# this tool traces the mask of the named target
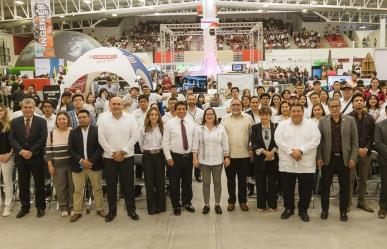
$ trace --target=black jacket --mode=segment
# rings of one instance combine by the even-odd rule
[[[31,160],[35,157],[43,157],[45,152],[46,142],[48,134],[47,133],[47,125],[46,120],[37,116],[33,116],[31,123],[30,134],[26,140],[26,132],[25,125],[24,116],[22,116],[12,120],[11,125],[9,136],[9,140],[15,154],[15,164],[25,159],[19,155],[21,150],[27,150],[32,152],[33,156],[30,160]]]
[[[71,156],[72,162],[72,172],[81,172],[82,170],[79,161],[84,158],[84,153],[82,129],[79,125],[76,129],[71,130],[69,137],[68,146],[68,150]],[[87,142],[87,156],[89,160],[93,163],[92,170],[102,170],[102,152],[103,152],[102,148],[98,142],[98,129],[96,126],[90,125],[88,133]]]
[[[264,161],[264,160],[266,156],[262,154],[258,156],[255,152],[258,149],[266,149],[265,146],[264,140],[262,136],[262,125],[263,124],[259,123],[252,126],[252,130],[250,139],[251,143],[254,153],[254,162],[256,169],[263,170],[265,169],[265,166],[271,166],[274,170],[278,168],[278,155],[279,154],[275,153],[275,159],[272,161]],[[271,141],[268,149],[267,150],[271,151],[274,147],[278,147],[277,146],[274,139],[274,135],[276,128],[275,124],[271,122],[270,121],[271,133]]]

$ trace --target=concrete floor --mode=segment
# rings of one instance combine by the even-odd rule
[[[320,211],[319,199],[315,200],[316,208],[308,210],[311,218],[310,223],[305,223],[296,215],[285,221],[279,218],[283,208],[281,203],[278,212],[270,212],[258,213],[255,208],[255,199],[249,200],[250,212],[243,212],[238,208],[233,212],[226,212],[227,198],[226,182],[223,178],[222,215],[216,215],[212,207],[210,214],[205,216],[201,214],[202,200],[201,183],[193,182],[194,196],[193,204],[197,212],[193,214],[184,211],[180,217],[173,216],[169,199],[167,213],[149,216],[146,211],[146,206],[144,195],[137,202],[137,210],[141,220],[136,222],[127,217],[121,200],[118,215],[113,222],[107,223],[93,211],[89,214],[84,213],[82,218],[77,223],[70,223],[68,218],[62,218],[56,210],[50,209],[43,218],[37,219],[35,208],[23,219],[15,219],[20,204],[16,203],[12,216],[6,218],[0,217],[0,249],[37,248],[63,249],[70,248],[94,248],[114,249],[118,248],[175,249],[220,249],[233,248],[237,249],[258,248],[308,248],[319,249],[368,248],[383,249],[387,248],[387,220],[379,220],[376,213],[370,214],[354,207],[349,214],[349,221],[345,223],[339,221],[337,200],[332,200],[329,220],[322,221],[319,217]],[[378,206],[376,200],[371,200],[370,205],[377,210]]]

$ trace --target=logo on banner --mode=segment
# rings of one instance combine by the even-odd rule
[[[32,0],[31,3],[32,14],[33,26],[33,31],[35,42],[35,53],[36,57],[54,57],[55,55],[53,37],[53,28],[51,18],[50,0]]]
[[[84,75],[71,85],[69,89],[71,92],[75,93],[78,88],[83,94],[85,92],[87,80],[87,75]]]
[[[118,56],[116,55],[118,54],[112,54],[108,55],[90,55],[89,57],[90,59],[95,61],[95,63],[99,63],[108,62],[116,60]]]
[[[131,64],[133,64],[137,62],[136,58],[132,55],[127,56],[128,59]]]

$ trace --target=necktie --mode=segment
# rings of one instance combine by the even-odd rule
[[[183,142],[183,146],[184,150],[188,150],[188,142],[187,138],[186,129],[184,124],[184,120],[181,120],[181,130]]]
[[[29,119],[26,119],[25,129],[26,139],[28,139],[30,134],[31,124],[30,122],[32,121],[28,118]]]

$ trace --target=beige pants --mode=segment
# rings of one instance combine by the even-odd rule
[[[90,180],[93,191],[94,198],[96,205],[96,211],[100,211],[104,209],[103,198],[103,194],[101,186],[102,174],[102,170],[94,171],[88,169],[80,172],[73,172],[72,175],[74,186],[74,193],[73,197],[74,207],[74,212],[78,214],[82,214],[82,208],[84,197],[84,189],[86,177]]]

